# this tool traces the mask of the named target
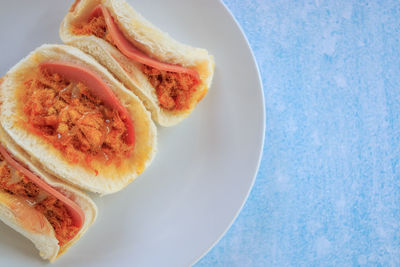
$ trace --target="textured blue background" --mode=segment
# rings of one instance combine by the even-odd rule
[[[377,266],[400,266],[400,116],[400,42],[400,1],[342,1],[224,0],[246,33],[259,65],[264,87],[267,121],[265,146],[260,170],[249,198],[238,218],[225,236],[196,266]]]

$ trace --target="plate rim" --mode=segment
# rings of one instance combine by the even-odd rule
[[[208,248],[198,256],[195,260],[191,265],[192,266],[196,265],[203,258],[217,245],[226,234],[232,226],[238,217],[247,201],[250,194],[254,186],[259,170],[263,154],[264,147],[265,143],[266,123],[266,113],[265,98],[264,89],[260,69],[257,62],[254,52],[246,35],[242,27],[237,20],[230,9],[228,7],[223,1],[224,0],[220,0],[218,1],[228,14],[235,24],[245,41],[251,55],[251,60],[256,69],[258,80],[258,84],[261,91],[262,117],[262,131],[261,144],[259,148],[258,157],[256,168],[252,176],[252,180],[250,186],[247,190],[246,194],[240,206],[231,220],[224,230]]]

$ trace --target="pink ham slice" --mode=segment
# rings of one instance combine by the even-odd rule
[[[162,71],[166,71],[178,73],[187,74],[191,76],[195,79],[196,83],[199,83],[199,74],[195,70],[187,68],[177,65],[170,64],[162,62],[148,56],[144,53],[135,47],[123,34],[114,20],[110,13],[106,7],[102,5],[98,5],[92,12],[89,18],[103,14],[109,31],[111,35],[113,41],[117,47],[124,55],[133,60],[146,65]]]
[[[18,162],[14,159],[11,156],[5,148],[0,144],[0,152],[3,157],[7,163],[17,170],[23,174],[30,180],[43,190],[54,197],[61,201],[66,207],[72,219],[75,226],[81,228],[85,220],[85,216],[83,210],[74,202],[49,185]]]

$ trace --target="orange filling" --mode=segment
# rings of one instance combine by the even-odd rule
[[[25,199],[27,203],[45,216],[52,226],[54,228],[55,234],[60,246],[62,246],[72,239],[78,232],[79,228],[74,225],[72,218],[69,214],[64,204],[53,196],[47,194],[20,172],[16,170],[5,162],[3,157],[0,154],[0,190],[1,190],[11,195]]]
[[[161,70],[142,64],[142,71],[147,77],[152,86],[156,89],[157,96],[161,107],[168,110],[184,110],[190,108],[190,104],[193,98],[193,94],[196,90],[197,82],[191,75],[184,73],[178,73]],[[88,22],[76,25],[72,28],[72,32],[77,35],[93,35],[106,41],[115,46],[115,44],[107,28],[106,22],[103,15],[97,15],[90,18]]]
[[[117,111],[107,106],[90,92],[88,88],[82,83],[70,82],[58,74],[51,74],[42,67],[35,78],[26,80],[24,93],[22,97],[23,109],[27,117],[28,126],[32,132],[43,137],[61,151],[70,163],[81,163],[97,172],[92,168],[91,161],[95,159],[107,164],[114,162],[119,165],[123,159],[130,156],[133,146],[125,144],[126,127]]]

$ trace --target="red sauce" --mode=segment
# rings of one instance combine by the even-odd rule
[[[81,163],[97,172],[91,167],[91,162],[95,159],[107,164],[113,162],[119,165],[122,159],[130,156],[133,146],[125,144],[126,127],[117,111],[107,106],[100,100],[91,94],[90,90],[82,83],[70,82],[58,74],[51,74],[42,67],[35,77],[25,81],[24,93],[22,97],[23,110],[27,117],[27,125],[32,132],[44,138],[62,152],[70,163]]]

